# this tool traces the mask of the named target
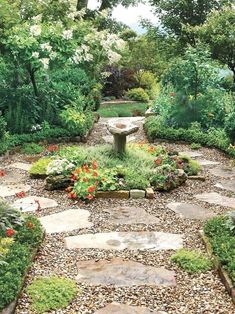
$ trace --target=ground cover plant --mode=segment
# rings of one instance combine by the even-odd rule
[[[76,282],[72,280],[60,277],[45,277],[39,278],[34,280],[27,288],[27,292],[32,300],[32,308],[38,313],[44,313],[53,310],[61,309],[67,307],[74,297],[78,291],[76,286]]]
[[[180,267],[184,270],[189,273],[196,273],[205,272],[211,269],[212,267],[212,262],[204,255],[200,252],[195,250],[179,249],[175,254],[171,256],[171,260]]]
[[[100,110],[99,108],[98,112],[101,117],[125,117],[140,116],[144,116],[146,109],[147,111],[148,105],[145,103],[120,103],[116,104],[109,104],[101,105]]]
[[[234,229],[235,231],[235,226],[234,211],[226,216],[222,216],[213,218],[206,223],[204,227],[204,232],[208,239],[211,245],[214,254],[218,259],[222,266],[228,273],[234,285],[235,283],[235,262],[234,264],[235,256],[234,250],[235,240],[235,236]]]
[[[156,190],[168,191],[178,186],[186,181],[188,175],[195,175],[200,171],[200,167],[198,163],[185,156],[180,156],[173,152],[167,152],[164,147],[145,144],[128,144],[127,151],[124,155],[120,156],[113,151],[111,146],[81,147],[73,146],[61,148],[52,158],[48,165],[44,158],[33,164],[30,173],[39,167],[41,172],[41,163],[45,175],[51,178],[58,176],[59,180],[64,180],[64,176],[71,179],[71,185],[67,190],[71,199],[79,198],[83,200],[92,200],[98,191],[130,190],[131,189],[145,189],[151,186]]]
[[[38,220],[32,216],[22,216],[20,212],[12,208],[7,204],[1,201],[0,204],[0,275],[0,310],[1,310],[15,300],[22,287],[24,277],[28,268],[31,264],[33,255],[43,239],[43,230]]]

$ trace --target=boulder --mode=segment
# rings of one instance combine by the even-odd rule
[[[50,191],[55,190],[64,189],[70,186],[71,185],[71,181],[69,176],[61,175],[58,175],[54,176],[48,176],[45,181],[45,189]]]

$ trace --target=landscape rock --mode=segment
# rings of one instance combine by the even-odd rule
[[[178,214],[183,218],[192,219],[205,220],[210,218],[214,216],[214,213],[210,211],[207,209],[200,207],[200,206],[188,203],[177,203],[172,202],[167,205],[167,209],[168,208]]]
[[[129,191],[124,190],[120,190],[118,191],[98,191],[96,195],[97,198],[103,198],[108,199],[106,198],[123,199],[129,199]]]
[[[208,170],[215,176],[221,177],[224,178],[230,178],[235,177],[235,168],[228,167],[222,166],[218,166],[218,167],[211,169]]]
[[[235,179],[230,179],[232,180],[223,180],[215,184],[215,186],[221,189],[234,192],[235,194]]]
[[[30,196],[18,200],[13,203],[13,207],[22,211],[23,212],[28,212],[40,211],[40,210],[52,207],[57,207],[58,205],[56,201],[52,199],[42,197],[34,196]]]
[[[218,193],[214,192],[209,192],[211,193],[204,193],[195,195],[195,199],[196,198],[199,200],[204,201],[208,203],[223,206],[228,207],[235,208],[235,198],[231,198],[226,196],[224,196]]]
[[[145,190],[132,189],[134,190],[130,190],[130,197],[134,199],[145,198]]]
[[[48,176],[45,180],[45,189],[50,191],[55,190],[64,189],[70,186],[71,182],[70,177],[62,175],[57,175],[55,176]]]
[[[131,306],[126,304],[121,304],[114,302],[99,310],[94,313],[97,314],[138,314],[163,314],[163,312],[155,311],[150,311],[148,308],[144,307]]]
[[[14,183],[12,184],[0,185],[0,197],[4,197],[13,196],[17,193],[22,192],[27,192],[32,188],[28,185],[20,184],[16,184]]]

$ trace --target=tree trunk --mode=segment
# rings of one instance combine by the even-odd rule
[[[110,6],[110,1],[108,0],[102,0],[101,5],[99,9],[99,11],[106,10],[104,9],[108,9],[113,6],[111,4]]]
[[[79,11],[83,9],[86,9],[88,5],[88,0],[78,0],[77,3],[77,10]]]

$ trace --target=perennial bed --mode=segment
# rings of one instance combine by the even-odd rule
[[[38,220],[32,216],[21,216],[20,212],[12,208],[3,202],[0,202],[0,223],[1,227],[0,232],[0,294],[0,309],[1,313],[14,313],[19,295],[24,283],[25,277],[35,257],[44,236],[44,232]]]
[[[125,198],[129,198],[129,191],[131,197],[140,195],[145,196],[145,190],[151,187],[157,191],[169,191],[185,183],[188,175],[196,175],[201,168],[198,163],[185,156],[179,156],[177,152],[167,151],[161,146],[156,146],[144,144],[129,144],[126,154],[118,155],[112,150],[110,146],[82,147],[63,147],[52,152],[47,156],[34,163],[30,171],[30,175],[34,178],[47,176],[45,188],[48,190],[63,189],[65,188],[69,194],[69,198],[74,199],[78,198],[84,201],[90,201],[97,195],[103,195],[107,199],[106,191],[112,197],[116,198],[120,191],[126,191]],[[139,193],[131,192],[135,190],[140,190]]]

